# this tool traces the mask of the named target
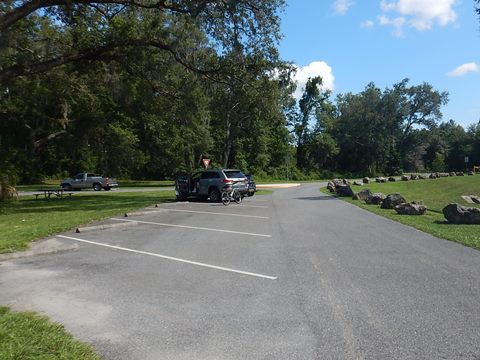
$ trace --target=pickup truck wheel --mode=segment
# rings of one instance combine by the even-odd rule
[[[64,191],[71,191],[73,190],[71,185],[69,184],[62,184],[61,187]]]
[[[211,190],[210,188],[209,195],[210,201],[215,202],[221,201],[220,200],[221,198],[220,193],[217,188],[212,188]]]
[[[93,187],[94,191],[100,191],[102,189],[101,184],[97,183],[93,184]]]

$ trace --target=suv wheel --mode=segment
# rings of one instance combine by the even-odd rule
[[[220,193],[217,188],[213,188],[209,190],[209,195],[210,201],[215,202],[216,202],[220,201],[221,195],[220,197]]]

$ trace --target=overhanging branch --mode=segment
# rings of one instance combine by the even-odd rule
[[[82,60],[89,60],[96,61],[109,60],[122,57],[122,55],[111,53],[116,50],[129,47],[152,47],[160,50],[169,52],[176,61],[188,70],[201,75],[208,76],[211,74],[219,72],[222,68],[210,69],[201,69],[197,68],[184,59],[169,45],[156,40],[131,39],[120,43],[112,43],[105,46],[89,49],[67,53],[55,58],[35,63],[24,65],[17,65],[1,70],[0,71],[0,83],[19,76],[27,76],[45,72],[59,66]]]
[[[194,9],[184,5],[180,2],[175,3],[163,0],[152,1],[130,0],[30,0],[8,12],[1,16],[0,17],[0,31],[4,31],[17,22],[38,10],[55,6],[71,6],[77,4],[89,4],[93,5],[100,4],[112,4],[136,7],[150,9],[157,9],[163,11],[169,11],[177,13],[188,14],[195,16],[203,10],[208,3],[215,2],[211,0],[196,1]]]

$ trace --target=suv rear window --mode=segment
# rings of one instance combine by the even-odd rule
[[[207,171],[207,172],[202,173],[201,178],[204,179],[211,179],[220,178],[220,176],[218,172]]]
[[[227,178],[243,178],[246,176],[240,171],[225,171],[225,174]]]

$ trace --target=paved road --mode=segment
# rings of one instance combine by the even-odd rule
[[[107,359],[450,359],[480,359],[480,252],[448,241],[438,239],[319,193],[317,183],[276,191],[271,195],[255,196],[242,204],[228,206],[198,202],[166,205],[158,212],[106,221],[117,224],[137,220],[137,224],[76,234],[70,231],[62,241],[79,243],[78,251],[0,262],[0,304],[7,304],[16,309],[33,309],[42,312],[63,323],[77,337],[90,343]]]

